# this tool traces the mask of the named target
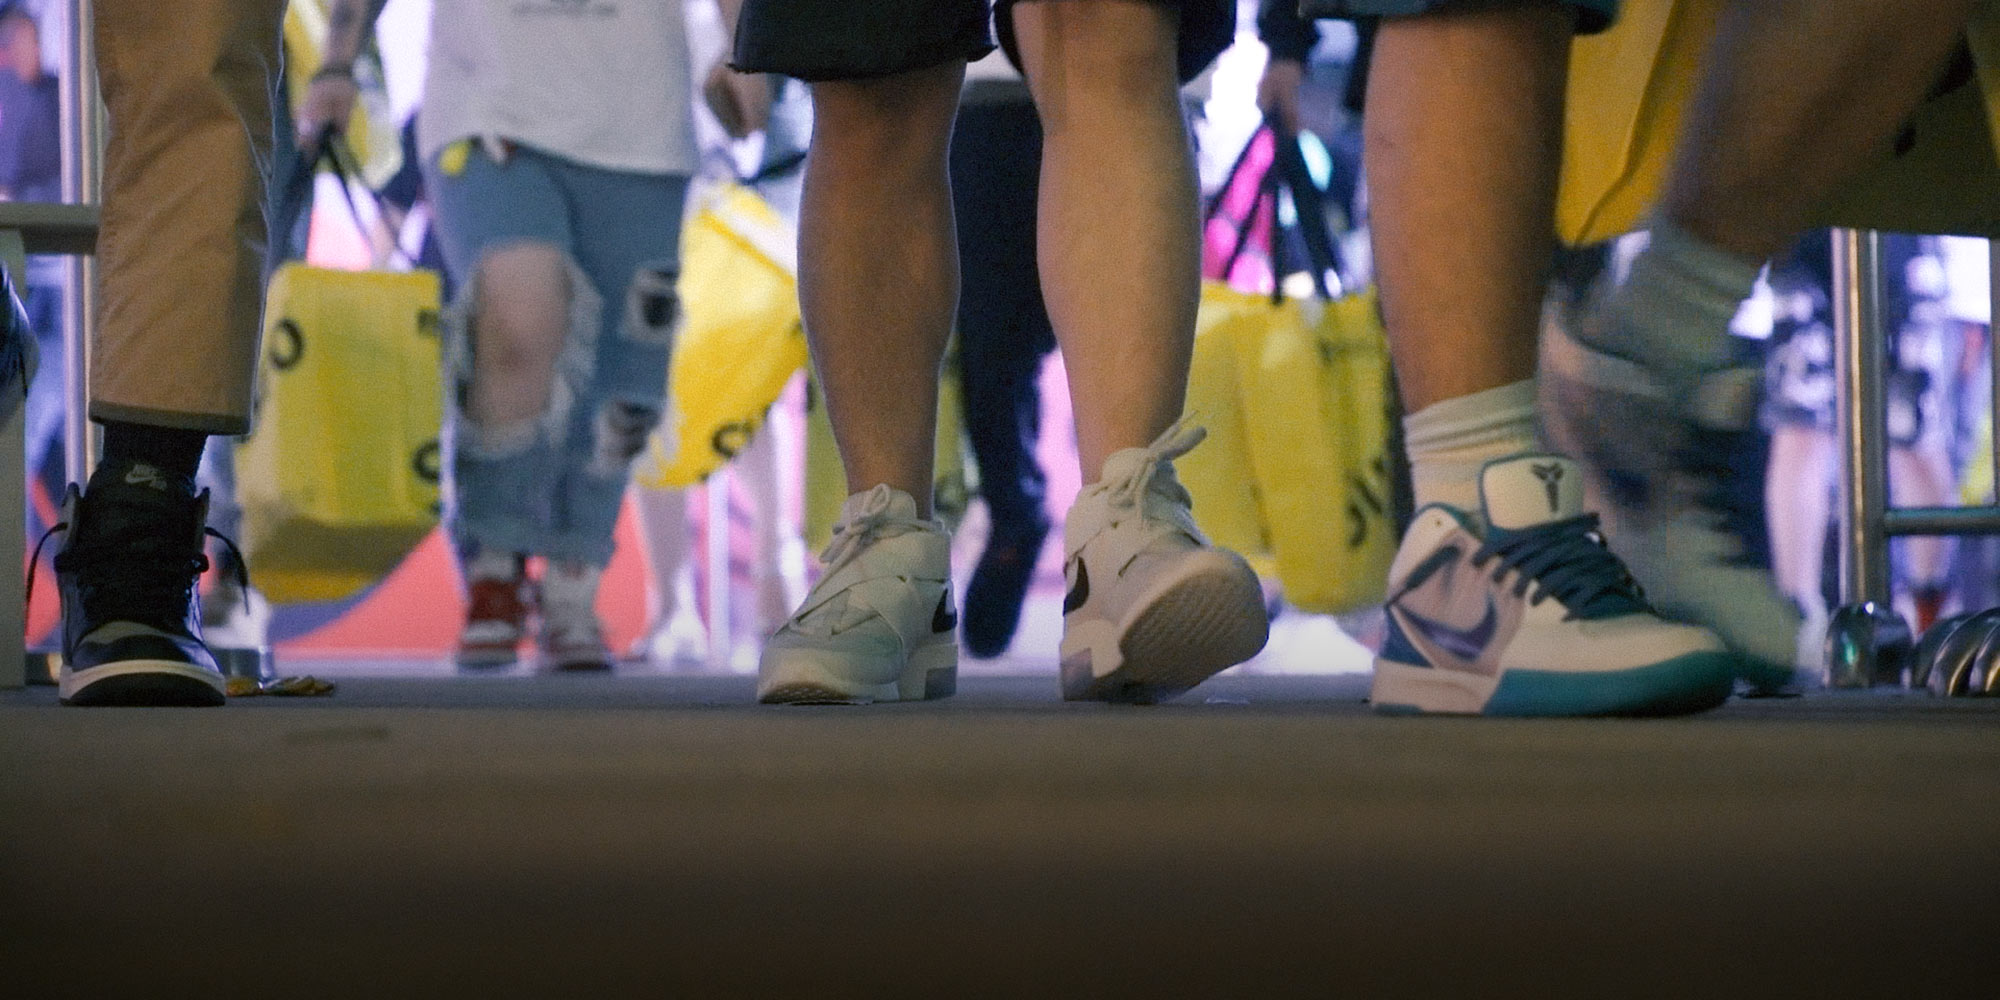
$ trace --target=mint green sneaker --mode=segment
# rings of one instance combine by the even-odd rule
[[[1201,442],[1205,432],[1182,421],[1146,448],[1123,449],[1106,458],[1100,479],[1082,490],[1065,519],[1065,575],[1068,583],[1059,656],[1064,699],[1151,703],[1176,697],[1220,671],[1257,655],[1268,639],[1269,620],[1256,574],[1240,555],[1210,545],[1193,522],[1190,497],[1175,477],[1171,462]]]
[[[914,498],[904,492],[880,485],[846,499],[832,541],[821,555],[826,570],[795,613],[767,640],[758,665],[758,700],[768,704],[862,704],[942,698],[956,692],[957,616],[951,589],[948,534],[938,520],[917,518]]]

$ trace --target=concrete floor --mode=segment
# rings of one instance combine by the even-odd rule
[[[975,677],[948,703],[856,709],[751,707],[749,679],[732,677],[349,678],[326,700],[245,700],[218,711],[58,710],[47,687],[0,695],[0,996],[925,995],[1997,996],[2000,984],[2000,704],[1874,693],[1744,702],[1689,720],[1540,722],[1375,718],[1364,709],[1365,677],[1223,677],[1179,703],[1150,709],[1060,704],[1051,677]]]

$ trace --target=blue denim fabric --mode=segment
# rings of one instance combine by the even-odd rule
[[[446,263],[469,304],[478,263],[491,250],[528,242],[555,246],[569,256],[579,288],[569,338],[558,364],[549,410],[528,439],[493,448],[459,411],[471,372],[471,345],[462,322],[450,352],[459,359],[447,378],[447,517],[461,552],[488,547],[602,566],[611,559],[615,523],[629,475],[630,457],[598,431],[605,419],[651,427],[664,407],[671,332],[679,309],[671,290],[679,272],[678,245],[688,177],[605,171],[530,148],[516,147],[502,164],[475,146],[460,172],[448,176],[435,161],[424,165]]]

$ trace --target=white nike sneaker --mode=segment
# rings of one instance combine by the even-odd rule
[[[821,555],[826,570],[795,613],[765,643],[758,666],[758,699],[768,704],[857,704],[942,698],[956,691],[957,617],[950,584],[949,537],[939,520],[917,518],[914,498],[885,484],[846,499],[832,541]]]
[[[274,614],[267,599],[255,587],[243,587],[225,574],[201,600],[204,642],[212,649],[261,649],[269,645],[269,628]]]
[[[1269,619],[1256,574],[1238,554],[1210,546],[1192,521],[1190,496],[1178,482],[1170,462],[1198,445],[1206,433],[1182,420],[1146,448],[1124,449],[1106,458],[1100,480],[1081,491],[1065,520],[1065,572],[1067,580],[1060,672],[1064,699],[1154,703],[1182,694],[1219,671],[1255,656],[1268,639]]]
[[[1584,513],[1582,479],[1577,463],[1557,456],[1529,454],[1487,464],[1480,477],[1486,528],[1463,512],[1435,503],[1418,511],[1391,567],[1387,636],[1376,662],[1371,701],[1377,712],[1545,716],[1670,715],[1707,710],[1729,698],[1737,661],[1707,629],[1665,621],[1649,606],[1634,579],[1597,532],[1597,516]]]
[[[543,668],[560,672],[591,672],[612,670],[613,656],[605,640],[603,628],[595,608],[602,575],[601,568],[590,566],[565,566],[552,559],[543,572],[540,588],[540,633],[538,639]]]

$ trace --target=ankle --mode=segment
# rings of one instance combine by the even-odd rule
[[[545,568],[540,581],[541,601],[545,608],[558,608],[594,610],[602,574],[601,568],[578,563],[551,560]]]
[[[465,559],[464,570],[468,582],[517,580],[524,575],[525,557],[521,554],[503,550],[481,548]]]
[[[1418,507],[1437,502],[1475,517],[1481,508],[1478,483],[1483,469],[1491,462],[1539,449],[1535,420],[1536,382],[1529,379],[1437,402],[1404,418],[1405,440],[1412,467],[1412,482]]]
[[[104,421],[103,457],[91,480],[92,485],[121,480],[134,483],[144,480],[159,480],[171,485],[184,486],[189,496],[193,495],[193,485],[208,436],[205,432],[120,421]]]

